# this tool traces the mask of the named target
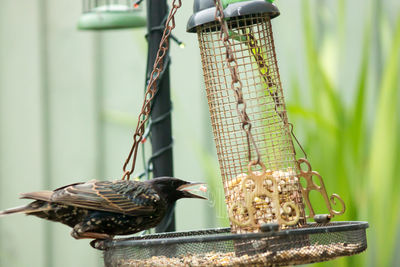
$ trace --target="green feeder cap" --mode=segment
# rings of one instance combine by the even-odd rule
[[[83,30],[103,30],[120,29],[129,28],[144,27],[146,24],[146,19],[141,15],[139,10],[132,9],[125,5],[109,5],[105,6],[100,6],[90,10],[89,12],[82,14],[78,22],[78,29]]]
[[[273,3],[272,5],[273,0],[221,0],[224,8],[224,17],[227,19],[234,17],[246,15],[257,14],[261,14],[268,13],[271,19],[279,15],[280,13],[277,7]],[[196,27],[203,25],[207,23],[215,21],[215,6],[213,0],[194,0],[193,14],[190,18],[187,25],[187,32],[196,32]]]

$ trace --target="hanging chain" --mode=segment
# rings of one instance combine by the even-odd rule
[[[173,0],[172,7],[167,18],[157,54],[150,77],[144,97],[144,102],[142,106],[141,112],[139,113],[137,126],[135,132],[133,136],[134,141],[127,158],[123,166],[123,173],[122,180],[126,179],[129,180],[130,176],[133,172],[135,168],[136,159],[139,145],[143,138],[145,130],[145,123],[149,120],[151,109],[151,103],[156,94],[157,88],[157,82],[163,69],[164,58],[167,54],[169,47],[169,38],[173,29],[175,28],[175,15],[177,11],[182,5],[181,0]],[[127,167],[131,159],[132,157],[132,162],[131,169],[127,171]]]
[[[248,154],[249,164],[258,164],[264,169],[263,164],[261,160],[261,155],[255,141],[251,131],[252,126],[251,121],[246,111],[247,106],[245,101],[243,97],[242,87],[242,83],[238,76],[238,64],[233,54],[227,23],[224,19],[223,7],[221,1],[222,0],[214,0],[216,8],[215,15],[215,19],[219,22],[221,27],[220,40],[222,41],[226,51],[226,57],[225,61],[230,70],[232,80],[231,83],[231,88],[234,92],[236,100],[236,109],[239,115],[242,124],[242,128],[246,134],[248,146]],[[255,152],[257,156],[257,160],[253,162],[251,158],[251,145],[253,145]]]

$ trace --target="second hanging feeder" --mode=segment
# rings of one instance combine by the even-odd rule
[[[143,15],[140,8],[135,7],[135,1],[129,0],[82,0],[82,14],[78,22],[78,29],[83,30],[106,30],[119,29],[143,27],[146,25],[146,19]]]

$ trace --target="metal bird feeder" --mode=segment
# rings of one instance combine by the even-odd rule
[[[281,85],[274,48],[271,24],[270,19],[280,14],[274,5],[261,0],[230,3],[224,10],[227,29],[224,37],[230,43],[224,43],[221,39],[221,25],[214,19],[215,9],[213,1],[196,1],[194,12],[188,23],[188,32],[197,32],[198,36],[210,113],[229,214],[233,232],[257,232],[262,223],[278,222],[282,226],[305,225],[305,216],[296,158]],[[232,64],[226,64],[227,50],[231,50],[230,60],[235,60],[236,69],[232,71]],[[250,160],[257,158],[258,162]]]
[[[231,227],[224,229],[218,229],[150,235],[131,238],[95,242],[92,246],[105,251],[105,266],[278,266],[302,264],[328,260],[360,253],[367,248],[366,234],[367,222],[330,222],[331,218],[344,212],[345,204],[337,194],[328,195],[321,176],[311,169],[310,163],[305,159],[296,159],[294,141],[298,143],[293,133],[293,125],[289,123],[278,69],[272,30],[271,20],[279,15],[279,10],[272,3],[262,0],[237,1],[230,0],[194,0],[194,14],[190,17],[187,27],[187,32],[197,32],[211,120]],[[308,197],[312,190],[321,194],[329,214],[316,214]],[[315,223],[308,223],[306,219],[314,219]],[[334,209],[338,203],[340,210]]]
[[[82,0],[82,14],[78,22],[78,29],[83,30],[103,30],[118,29],[131,28],[144,27],[146,24],[146,18],[143,16],[140,8],[136,8],[134,1],[128,0]]]

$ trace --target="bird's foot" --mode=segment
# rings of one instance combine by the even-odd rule
[[[90,242],[90,245],[94,248],[100,250],[106,250],[107,246],[106,248],[106,242],[110,240],[100,239],[95,239]]]

